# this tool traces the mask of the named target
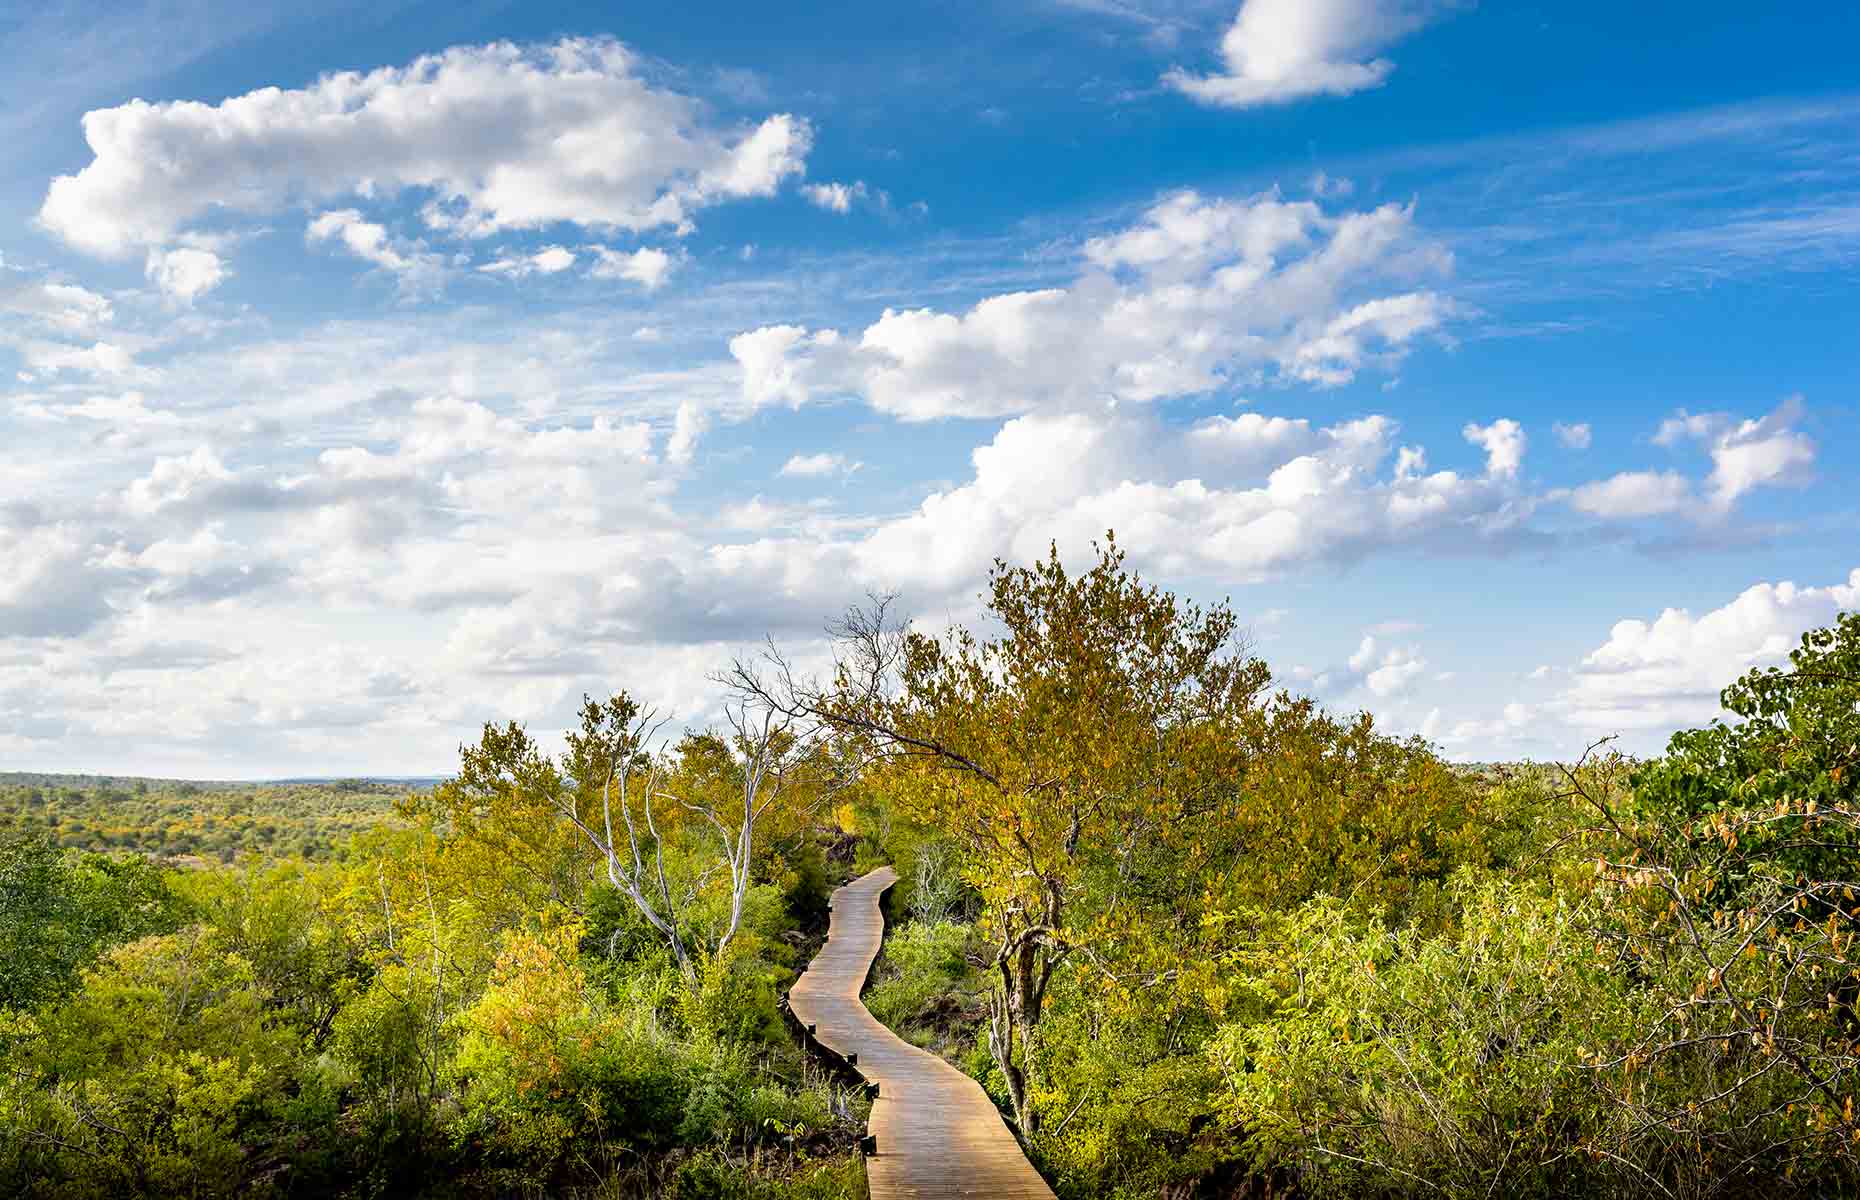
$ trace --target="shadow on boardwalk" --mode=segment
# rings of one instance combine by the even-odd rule
[[[835,892],[828,942],[789,992],[790,1009],[802,1026],[813,1026],[813,1038],[879,1087],[869,1127],[877,1149],[866,1161],[872,1200],[895,1198],[986,1197],[1052,1199],[1053,1193],[1029,1163],[981,1085],[936,1056],[905,1043],[868,1013],[858,997],[882,941],[884,925],[879,898],[898,879],[895,870],[885,866],[842,887]]]

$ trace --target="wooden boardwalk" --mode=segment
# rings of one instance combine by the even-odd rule
[[[878,901],[898,876],[886,866],[842,887],[835,892],[828,942],[789,992],[790,1007],[802,1025],[815,1025],[815,1039],[842,1057],[856,1056],[856,1070],[879,1087],[869,1127],[878,1151],[867,1159],[868,1185],[872,1199],[957,1197],[1034,1198],[1053,1200],[1053,1193],[1029,1163],[990,1099],[976,1081],[932,1054],[905,1043],[869,1014],[858,997],[882,941],[884,925]]]

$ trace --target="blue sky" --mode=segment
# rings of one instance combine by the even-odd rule
[[[704,676],[767,631],[817,660],[822,619],[870,589],[894,590],[926,624],[972,619],[989,560],[1059,548],[1077,562],[1109,526],[1145,574],[1203,598],[1230,597],[1283,682],[1467,758],[1568,757],[1607,733],[1640,752],[1713,713],[1717,688],[1860,600],[1860,308],[1852,299],[1860,247],[1860,13],[1845,5],[1509,5],[1390,0],[649,7],[384,3],[292,7],[196,2],[0,9],[0,536],[0,766],[203,775],[441,771],[484,718],[560,728],[580,694],[622,687],[700,723],[715,702]]]

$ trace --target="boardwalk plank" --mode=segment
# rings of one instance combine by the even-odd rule
[[[856,1054],[859,1073],[880,1085],[870,1124],[878,1152],[867,1160],[868,1185],[873,1200],[936,1200],[959,1197],[1053,1200],[1053,1193],[1029,1163],[981,1085],[938,1057],[905,1043],[868,1013],[858,996],[882,941],[884,926],[878,900],[898,875],[886,866],[836,890],[828,942],[790,991],[790,1006],[802,1023],[816,1025],[816,1039],[841,1056]]]

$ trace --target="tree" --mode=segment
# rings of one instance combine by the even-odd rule
[[[111,946],[151,933],[171,930],[181,922],[181,904],[170,890],[162,871],[142,857],[62,852],[48,837],[26,837],[0,844],[0,965],[0,1008],[22,1008],[59,996],[77,983],[78,973]]]
[[[731,733],[687,736],[669,756],[656,745],[665,721],[621,691],[603,703],[584,697],[579,730],[570,733],[561,759],[550,758],[520,725],[487,726],[477,747],[463,747],[461,775],[435,792],[435,803],[455,831],[494,848],[526,877],[548,885],[535,898],[564,902],[580,912],[584,883],[597,868],[663,942],[687,980],[696,982],[695,952],[715,955],[727,949],[741,927],[759,843],[758,830],[779,809],[813,810],[833,782],[818,742],[804,735],[794,716],[744,701],[727,709]],[[727,882],[727,922],[708,944],[695,948],[682,918],[696,892],[707,886],[718,868]],[[720,859],[681,884],[668,869],[667,848],[680,839],[714,846]]]
[[[1722,691],[1722,704],[1738,720],[1674,734],[1665,757],[1632,769],[1625,800],[1572,775],[1573,790],[1602,818],[1603,851],[1595,863],[1613,902],[1602,935],[1624,967],[1643,979],[1660,999],[1663,1013],[1620,1058],[1692,1066],[1705,1082],[1682,1116],[1653,1106],[1642,1116],[1650,1122],[1690,1120],[1695,1111],[1737,1110],[1734,1126],[1699,1133],[1707,1152],[1778,1167],[1824,1154],[1850,1172],[1859,1172],[1860,1018],[1860,696],[1860,614],[1849,613],[1831,626],[1804,634],[1787,667],[1752,671]]]
[[[995,563],[987,605],[1002,633],[986,639],[958,627],[939,639],[892,620],[887,600],[850,612],[836,628],[839,651],[835,680],[824,688],[799,684],[776,655],[766,680],[739,666],[737,682],[782,711],[818,720],[837,732],[851,758],[877,761],[886,787],[911,814],[965,839],[965,875],[981,896],[993,946],[989,1043],[1021,1132],[1031,1138],[1042,1126],[1034,1085],[1040,1070],[1039,1028],[1055,972],[1078,958],[1114,975],[1127,946],[1124,907],[1148,904],[1147,885],[1158,874],[1171,874],[1173,897],[1186,877],[1158,864],[1172,853],[1194,854],[1198,837],[1237,799],[1244,774],[1245,727],[1256,719],[1270,673],[1244,649],[1236,616],[1225,604],[1206,611],[1137,579],[1111,537],[1090,571],[1069,576],[1055,549],[1032,568]]]

